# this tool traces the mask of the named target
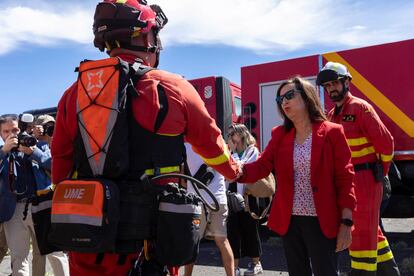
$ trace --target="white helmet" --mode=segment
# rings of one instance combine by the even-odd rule
[[[346,78],[347,78],[352,81],[352,77],[347,68],[347,67],[340,63],[334,62],[328,62],[322,69],[318,74],[316,81],[316,85],[321,85],[327,82],[341,79]]]

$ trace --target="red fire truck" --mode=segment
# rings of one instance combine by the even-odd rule
[[[276,91],[282,81],[296,75],[300,75],[315,84],[317,72],[329,61],[339,62],[347,66],[353,77],[350,90],[355,96],[360,97],[370,102],[375,108],[381,118],[394,137],[395,147],[395,153],[394,160],[401,173],[402,181],[392,178],[393,194],[389,207],[385,215],[391,217],[414,217],[414,80],[411,69],[414,62],[414,39],[404,41],[337,52],[328,53],[243,67],[241,71],[242,89],[243,121],[251,130],[256,137],[262,151],[270,139],[272,127],[282,124],[282,117],[278,114],[275,102]],[[329,110],[333,105],[321,87],[319,87],[320,98],[325,106],[325,110]]]

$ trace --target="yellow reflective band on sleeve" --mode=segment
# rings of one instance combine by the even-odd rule
[[[349,146],[358,146],[369,143],[368,139],[365,137],[360,137],[362,138],[348,139],[347,138],[347,142]]]
[[[380,157],[381,155],[381,160],[385,162],[388,162],[392,160],[393,156],[393,154],[389,155],[387,155],[381,154]]]
[[[377,259],[377,263],[389,261],[389,260],[393,259],[393,255],[391,251],[390,251],[386,253],[378,256]]]
[[[352,158],[362,157],[370,154],[375,153],[375,150],[373,146],[369,146],[371,147],[367,147],[362,149],[358,151],[352,151]]]
[[[170,167],[165,167],[159,168],[161,174],[171,173],[175,172],[179,172],[180,170],[180,166],[172,166]],[[147,169],[146,171],[145,169],[145,174],[148,175],[154,175],[155,171],[155,169]]]
[[[389,244],[387,240],[386,239],[380,242],[378,242],[377,247],[378,250],[380,250],[386,247],[389,247]]]
[[[117,0],[116,3],[123,4],[124,4],[128,1],[126,0]]]
[[[376,258],[377,256],[377,250],[366,250],[362,251],[349,251],[349,253],[351,257],[360,258]]]
[[[353,260],[351,260],[351,268],[359,270],[372,271],[376,271],[377,269],[377,265],[376,263],[372,264],[369,263],[357,262]]]
[[[202,157],[203,161],[208,165],[220,165],[228,161],[229,159],[229,154],[226,150],[224,153],[217,157],[213,158],[206,158]]]
[[[181,133],[175,134],[161,133],[157,133],[157,135],[165,136],[172,137],[179,136],[180,134]]]

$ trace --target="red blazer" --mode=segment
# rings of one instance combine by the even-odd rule
[[[312,133],[311,166],[311,183],[314,201],[318,218],[323,234],[328,238],[336,237],[340,222],[342,209],[348,208],[354,211],[356,204],[353,179],[354,175],[353,166],[351,162],[351,152],[345,137],[343,126],[326,121],[314,123]],[[269,228],[281,235],[287,234],[293,207],[294,185],[293,156],[295,129],[286,132],[283,125],[272,129],[272,137],[269,143],[257,161],[244,165],[243,175],[239,181],[245,183],[250,183],[267,176],[272,170],[276,175],[277,189],[270,213],[268,224]]]

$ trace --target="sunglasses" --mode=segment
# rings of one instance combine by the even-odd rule
[[[291,89],[293,90],[290,90],[283,95],[281,96],[277,96],[276,98],[276,102],[280,105],[282,104],[284,99],[290,100],[294,98],[295,94],[295,92],[300,93],[302,92],[299,90]]]

